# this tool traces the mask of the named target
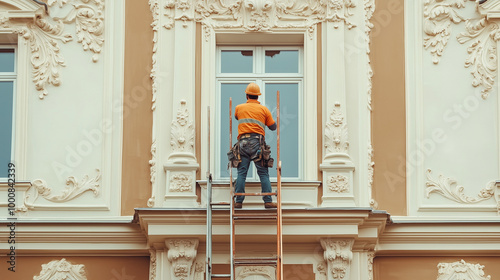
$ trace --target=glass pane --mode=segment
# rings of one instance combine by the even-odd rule
[[[221,178],[228,178],[229,176],[227,153],[229,149],[229,98],[232,97],[232,141],[233,145],[236,143],[238,134],[238,123],[234,116],[235,107],[238,105],[246,102],[246,94],[244,93],[248,83],[239,83],[237,84],[233,83],[231,84],[221,84],[221,98],[220,111],[221,115],[220,142],[220,170],[219,174]],[[247,176],[247,180],[254,179],[253,172],[253,164],[251,164]],[[236,169],[233,169],[233,178],[237,178],[237,173]]]
[[[276,92],[280,90],[280,143],[281,149],[280,153],[282,164],[282,177],[298,177],[299,175],[299,132],[299,95],[298,90],[299,88],[297,83],[288,83],[286,84],[266,84],[265,89],[266,105],[271,111],[274,119],[277,121],[277,97]],[[277,135],[276,131],[266,131],[266,143],[271,146],[271,155],[276,161],[277,151]],[[270,176],[275,178],[277,175],[276,167],[278,162],[275,161],[275,167],[269,170]]]
[[[265,73],[298,73],[298,66],[299,54],[297,50],[289,50],[285,51],[273,50],[265,50]]]
[[[14,70],[15,54],[14,49],[0,49],[0,72],[14,72]]]
[[[12,138],[13,110],[13,81],[0,81],[0,147],[0,178],[6,178],[8,173],[8,163],[11,162]]]
[[[221,53],[221,73],[253,73],[253,51],[249,50],[248,51],[234,50],[236,51],[230,50],[223,50]]]

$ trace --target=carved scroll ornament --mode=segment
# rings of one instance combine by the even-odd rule
[[[466,190],[463,186],[457,185],[456,181],[450,178],[439,175],[438,180],[433,179],[431,176],[431,171],[429,168],[427,171],[426,194],[427,198],[429,198],[430,194],[434,192],[439,194],[448,199],[458,203],[465,204],[472,204],[487,200],[493,198],[495,193],[494,189],[495,183],[494,181],[490,181],[485,188],[481,189],[478,194],[474,197],[467,196],[464,191]]]
[[[320,240],[322,246],[324,250],[324,258],[327,263],[328,267],[328,271],[333,279],[338,280],[348,280],[350,276],[350,272],[352,257],[353,259],[352,247],[354,243],[354,240],[344,240],[324,239]]]
[[[195,272],[194,262],[197,254],[197,249],[199,240],[195,239],[172,239],[165,241],[168,248],[167,260],[171,263],[172,270],[172,274],[171,279],[178,280],[186,280],[190,278]]]
[[[100,170],[96,168],[97,175],[90,179],[88,175],[84,176],[80,182],[73,176],[68,177],[66,184],[68,186],[57,195],[53,194],[53,191],[44,180],[40,179],[34,180],[31,187],[26,191],[24,199],[24,205],[17,210],[24,212],[35,208],[35,202],[40,196],[46,200],[57,203],[62,203],[70,201],[89,191],[93,193],[96,198],[99,194],[100,190],[99,182],[101,177]]]

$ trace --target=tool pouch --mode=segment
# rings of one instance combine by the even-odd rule
[[[239,164],[241,161],[239,154],[239,146],[237,142],[230,150],[227,154],[229,162],[228,167],[229,168],[237,168]]]
[[[262,145],[262,166],[265,167],[271,168],[273,167],[274,159],[270,157],[271,153],[271,149],[269,145]]]

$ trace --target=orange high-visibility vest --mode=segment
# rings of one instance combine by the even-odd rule
[[[235,118],[239,121],[238,128],[238,140],[242,134],[253,133],[257,133],[265,136],[265,126],[272,126],[275,122],[268,108],[260,104],[260,102],[252,99],[248,99],[247,102],[236,106],[235,113]]]

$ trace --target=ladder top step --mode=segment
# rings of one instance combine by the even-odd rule
[[[278,262],[276,258],[272,259],[235,259],[234,262],[235,265],[272,265],[276,266]]]
[[[278,217],[266,216],[245,216],[243,217],[233,217],[234,220],[276,220],[277,218]]]
[[[277,213],[276,212],[272,213],[267,213],[269,212],[263,213],[240,213],[240,211],[238,211],[232,216],[237,217],[245,217],[250,216],[255,217],[253,216],[272,217],[276,217],[277,215]]]
[[[230,278],[231,276],[231,274],[212,274],[211,276],[212,280],[214,278]]]
[[[210,205],[217,206],[228,206],[231,204],[228,202],[213,202],[211,203],[210,204]]]

